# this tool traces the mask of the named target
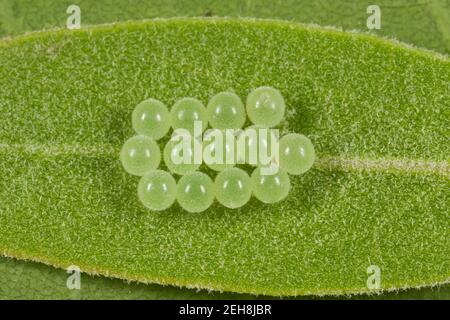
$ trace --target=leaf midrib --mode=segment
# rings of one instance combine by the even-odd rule
[[[421,159],[415,159],[384,157],[376,158],[354,156],[348,157],[340,155],[320,155],[319,153],[314,166],[318,169],[323,170],[360,171],[397,172],[412,174],[433,174],[447,178],[450,178],[450,166],[448,161],[437,161]],[[86,145],[74,143],[66,144],[14,144],[0,143],[0,154],[21,153],[31,155],[38,155],[44,158],[49,158],[61,156],[104,156],[117,157],[121,149],[111,144],[106,144]]]

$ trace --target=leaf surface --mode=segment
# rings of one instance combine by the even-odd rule
[[[0,249],[4,254],[44,262],[61,268],[75,263],[84,271],[140,281],[257,294],[286,295],[366,292],[367,266],[378,265],[382,271],[382,290],[447,282],[449,277],[448,154],[447,125],[450,67],[448,58],[382,40],[371,36],[270,21],[176,19],[139,23],[127,23],[72,32],[62,31],[34,34],[2,42],[0,46],[0,85],[2,178],[0,224]],[[240,210],[227,210],[217,204],[203,214],[188,214],[176,206],[163,213],[148,213],[136,199],[137,179],[126,174],[118,162],[118,149],[131,134],[130,114],[134,106],[144,98],[157,97],[170,105],[182,96],[194,96],[206,101],[218,91],[233,90],[243,98],[253,87],[270,84],[282,90],[288,105],[288,115],[282,132],[300,132],[310,136],[316,146],[318,158],[315,168],[307,174],[292,179],[293,189],[286,201],[275,205],[264,205],[254,200]]]
[[[370,0],[349,1],[345,0],[285,0],[281,1],[265,0],[230,0],[226,1],[210,0],[153,0],[139,1],[117,0],[113,3],[109,0],[73,0],[69,3],[80,6],[82,26],[102,23],[155,18],[212,16],[268,18],[324,25],[336,26],[345,30],[367,30],[366,20],[371,15],[367,13],[368,6],[375,4]],[[450,3],[446,0],[378,0],[376,4],[381,8],[381,29],[370,30],[379,35],[393,37],[402,41],[444,53],[450,53]],[[65,27],[68,15],[66,11],[69,4],[64,0],[3,0],[0,4],[0,35],[16,35],[31,30],[40,30],[46,28]]]
[[[0,257],[0,300],[9,299],[81,299],[85,300],[98,299],[137,299],[141,300],[148,299],[194,299],[198,300],[209,299],[240,299],[280,299],[276,297],[246,295],[231,293],[221,293],[214,291],[196,290],[148,284],[131,283],[118,279],[113,279],[100,276],[91,276],[82,273],[80,277],[80,290],[69,290],[66,285],[69,275],[66,271],[27,261],[23,261]],[[450,284],[427,288],[405,290],[380,294],[351,296],[352,299],[437,299],[446,300],[450,299]],[[295,299],[321,299],[321,297],[313,296],[300,296]],[[333,298],[350,299],[346,295]]]

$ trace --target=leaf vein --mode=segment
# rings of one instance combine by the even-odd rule
[[[396,171],[410,173],[427,173],[440,175],[449,178],[450,176],[450,167],[448,161],[438,161],[418,159],[394,158],[368,158],[355,156],[351,157],[339,155],[318,155],[315,165],[316,169],[323,170],[363,171]],[[22,153],[38,155],[47,158],[69,155],[88,156],[114,156],[119,154],[120,148],[108,144],[86,145],[74,143],[70,144],[6,144],[4,143],[0,145],[0,154]]]

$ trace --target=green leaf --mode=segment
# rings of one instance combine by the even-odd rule
[[[68,290],[67,281],[70,276],[66,271],[31,262],[21,261],[0,257],[0,300],[11,299],[80,299],[88,300],[93,299],[222,299],[278,299],[265,296],[257,296],[227,293],[209,292],[202,290],[194,290],[149,284],[129,283],[122,280],[81,274],[80,279],[80,290]],[[351,299],[439,299],[446,300],[450,299],[450,285],[445,285],[431,288],[411,289],[381,294],[352,296]],[[322,299],[315,296],[302,296],[295,299]],[[349,297],[343,296],[334,298],[349,299]]]
[[[0,4],[0,36],[22,33],[31,30],[39,30],[44,28],[65,27],[68,15],[66,11],[69,4],[80,5],[82,25],[154,18],[184,16],[215,16],[273,18],[301,22],[335,26],[347,30],[367,30],[366,21],[369,16],[366,11],[368,6],[375,4],[372,0],[360,0],[356,1],[340,0],[285,0],[281,1],[265,0],[229,0],[225,1],[209,0],[152,0],[140,1],[118,0],[111,2],[111,0],[71,0],[70,3],[65,0],[3,0]],[[381,29],[371,31],[377,34],[396,38],[402,41],[446,53],[450,53],[450,3],[445,0],[379,0],[375,2],[381,8]]]
[[[388,290],[447,282],[449,278],[448,248],[450,244],[447,195],[449,174],[446,114],[448,107],[450,64],[446,57],[410,48],[368,35],[342,32],[279,22],[211,19],[205,20],[174,19],[140,23],[129,23],[72,32],[60,31],[33,34],[1,42],[0,47],[0,109],[2,178],[1,183],[0,252],[14,257],[31,259],[60,267],[76,264],[85,272],[147,282],[247,293],[278,295],[359,293],[367,291],[367,268],[374,264],[381,268],[381,288]],[[118,158],[120,146],[131,134],[131,110],[141,100],[154,97],[170,105],[182,96],[194,96],[205,102],[218,91],[233,90],[243,98],[253,87],[268,85],[279,88],[286,98],[288,115],[282,131],[303,133],[311,138],[317,149],[317,164],[308,174],[293,178],[291,195],[280,204],[264,205],[254,199],[240,210],[228,210],[216,203],[204,214],[188,214],[175,205],[168,212],[150,213],[139,204],[136,194],[137,178],[124,173]]]
[[[68,289],[67,282],[71,274],[63,270],[53,268],[37,263],[21,261],[0,257],[0,300],[9,299],[81,299],[85,300],[96,299],[232,299],[246,299],[253,298],[255,296],[191,290],[159,285],[132,283],[128,283],[122,280],[88,275],[82,273],[80,276],[80,290]],[[433,294],[438,294],[441,290],[435,289]]]

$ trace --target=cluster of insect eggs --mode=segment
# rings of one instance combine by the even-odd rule
[[[176,130],[183,129],[194,136],[196,121],[201,124],[200,131],[205,131],[209,124],[214,130],[241,129],[244,125],[248,116],[253,125],[245,129],[259,131],[276,126],[284,119],[285,103],[280,91],[270,87],[259,87],[248,94],[245,107],[239,96],[231,92],[222,92],[212,97],[205,108],[202,102],[194,98],[183,98],[175,103],[170,111],[164,103],[155,99],[148,99],[137,105],[132,114],[132,126],[137,135],[126,141],[122,148],[120,156],[123,167],[128,173],[142,177],[138,185],[138,197],[147,208],[157,211],[167,209],[176,201],[188,212],[200,212],[209,208],[215,199],[224,206],[232,209],[241,207],[249,201],[252,195],[264,203],[273,203],[283,200],[288,194],[291,186],[288,174],[299,175],[310,169],[315,159],[314,147],[309,139],[303,135],[295,133],[286,134],[278,140],[279,154],[279,167],[271,174],[264,173],[264,167],[255,162],[256,167],[250,176],[245,170],[234,166],[238,162],[206,163],[212,170],[219,171],[214,181],[205,173],[198,171],[200,164],[193,161],[179,163],[173,162],[173,155],[177,153],[180,145],[171,140],[165,146],[162,154],[157,141],[167,135],[170,129]],[[158,169],[162,157],[169,172]],[[229,148],[224,141],[222,153],[224,159]],[[177,183],[172,174],[181,175]],[[250,139],[244,143],[248,145],[256,142]],[[267,149],[271,139],[263,143]],[[214,147],[214,143],[203,146],[207,148]],[[247,163],[249,159],[240,159]]]

